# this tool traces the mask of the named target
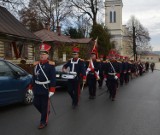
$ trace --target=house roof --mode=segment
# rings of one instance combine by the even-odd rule
[[[7,9],[1,6],[0,7],[0,32],[1,34],[10,36],[14,37],[19,38],[30,40],[36,40],[40,41],[41,40],[37,37],[35,35],[25,28],[25,26],[16,19]]]
[[[74,40],[76,43],[85,44],[89,43],[92,39],[93,38],[82,38],[80,39],[71,39]]]
[[[141,55],[143,56],[160,56],[159,54],[156,54],[152,52],[146,52]]]
[[[60,34],[62,35],[58,35],[58,33],[50,31],[46,29],[42,29],[42,30],[35,32],[34,34],[38,37],[44,42],[44,41],[49,42],[53,42],[57,41],[57,42],[72,43],[78,43],[85,44],[89,43],[92,39],[93,38],[87,38],[77,39],[73,39],[68,36],[64,35]]]

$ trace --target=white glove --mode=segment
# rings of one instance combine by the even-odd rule
[[[54,95],[54,92],[49,92],[49,98]]]
[[[33,93],[31,89],[28,89],[28,93],[30,94],[34,94]]]
[[[107,78],[104,78],[104,81],[107,81]]]
[[[117,76],[114,77],[117,81],[118,77]]]

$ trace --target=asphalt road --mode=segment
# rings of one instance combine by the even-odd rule
[[[0,108],[0,135],[160,135],[160,71],[156,71],[153,73],[149,72],[141,77],[134,79],[128,84],[124,86],[119,88],[117,95],[116,101],[110,101],[106,92],[106,88],[104,85],[102,89],[97,89],[97,96],[95,100],[88,100],[88,90],[86,87],[81,95],[80,103],[77,109],[72,109],[71,104],[71,100],[69,96],[65,90],[58,90],[52,99],[52,102],[56,110],[56,116],[52,110],[50,115],[49,124],[46,128],[41,130],[37,129],[39,122],[40,116],[38,112],[33,105],[25,106],[18,104]]]

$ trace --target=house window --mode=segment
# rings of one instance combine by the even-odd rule
[[[110,23],[116,23],[116,12],[114,11],[110,11]]]
[[[5,42],[4,45],[4,55],[5,59],[12,59],[13,55],[12,57],[13,52],[12,49],[12,44],[8,42]]]
[[[28,58],[28,45],[24,43],[20,42],[18,43],[17,44],[17,48],[19,53],[19,57],[24,58]]]
[[[5,42],[4,45],[4,55],[6,59],[21,58],[28,58],[28,45],[25,44],[21,42]]]

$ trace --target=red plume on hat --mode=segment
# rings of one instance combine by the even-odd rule
[[[100,55],[100,58],[104,58],[104,55]]]
[[[93,48],[91,52],[91,54],[95,54],[97,59],[98,57],[98,46],[97,42],[98,40],[98,36],[97,39],[95,41]]]
[[[110,59],[110,57],[108,56],[106,56],[106,59]]]
[[[115,55],[116,58],[120,58],[120,55],[118,54]]]
[[[123,59],[125,57],[121,56],[120,55],[120,59]]]
[[[73,49],[72,47],[72,53],[79,53],[79,48],[78,47],[74,47]]]
[[[49,51],[51,47],[51,46],[45,43],[44,43],[40,45],[40,51],[43,52],[49,52]]]
[[[116,55],[116,51],[112,49],[109,51],[109,55]]]

